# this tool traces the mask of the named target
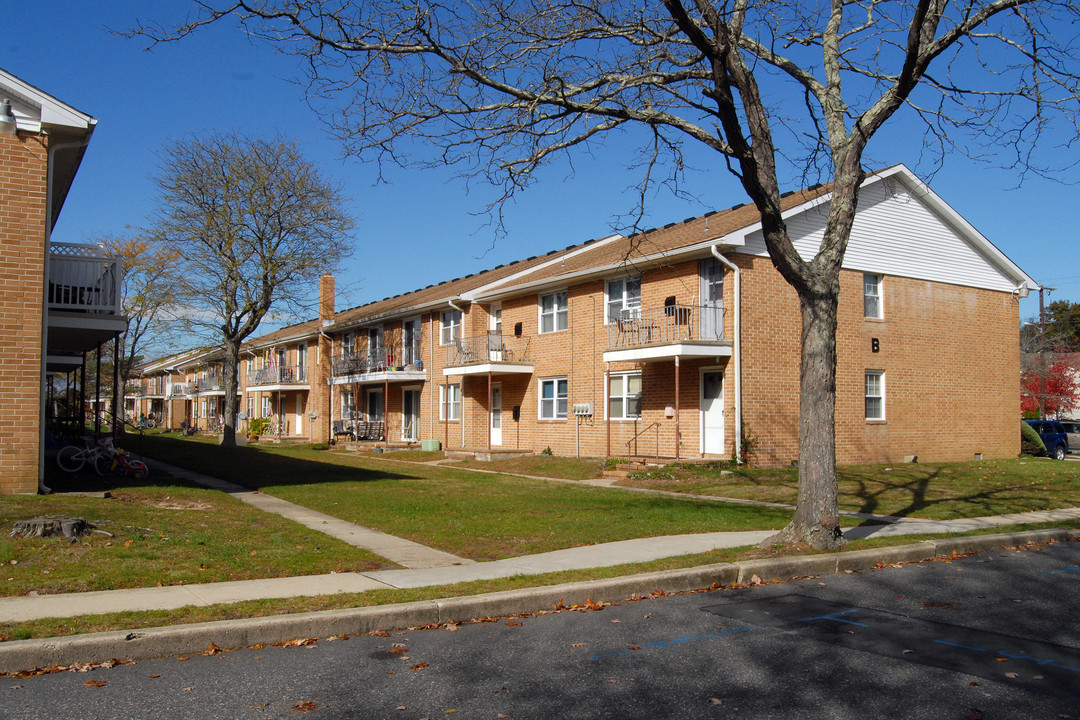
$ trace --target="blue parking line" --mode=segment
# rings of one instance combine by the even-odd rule
[[[1048,575],[1065,573],[1069,572],[1080,571],[1080,566],[1074,566],[1072,567],[1044,572],[1043,575]]]
[[[844,623],[862,627],[869,627],[869,625],[840,617],[840,616],[857,612],[857,608],[852,608],[830,614],[813,617],[798,619],[797,622],[804,622],[808,623],[820,620],[833,620],[840,623]]]
[[[684,637],[663,641],[656,641],[645,644],[645,647],[652,647],[660,649],[664,649],[678,644],[708,639],[721,636],[744,632],[757,629],[756,627],[744,627],[700,636],[688,637]],[[619,650],[595,655],[590,658],[594,660],[638,651],[627,648]]]

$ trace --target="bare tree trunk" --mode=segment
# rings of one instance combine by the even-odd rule
[[[222,436],[221,445],[227,447],[236,447],[234,419],[237,415],[238,407],[238,365],[240,341],[235,339],[227,339],[225,343],[225,356],[222,367],[225,394],[224,413],[222,420]]]
[[[846,543],[839,528],[838,497],[835,452],[835,432],[837,295],[835,290],[800,295],[802,322],[802,350],[800,388],[799,475],[797,508],[788,527],[761,543],[765,546],[804,543],[816,549],[834,548]],[[838,274],[825,283],[835,287],[838,283]]]

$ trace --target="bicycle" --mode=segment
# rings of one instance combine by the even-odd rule
[[[56,458],[58,466],[66,472],[73,473],[79,472],[88,464],[100,475],[104,473],[99,468],[99,460],[104,458],[111,462],[115,450],[111,438],[103,438],[95,445],[91,443],[90,438],[84,438],[85,447],[81,448],[75,445],[67,445],[59,451]]]
[[[103,455],[95,459],[95,468],[102,476],[130,476],[140,479],[149,476],[149,468],[141,460],[130,458],[124,450],[117,448],[109,460]]]
[[[152,429],[156,427],[155,421],[146,417],[144,417],[139,419],[135,424],[134,422],[134,427],[141,430],[146,429]]]

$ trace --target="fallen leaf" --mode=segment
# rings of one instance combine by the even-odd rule
[[[106,681],[98,681],[90,679],[83,683],[83,686],[94,687],[101,687],[106,685]]]
[[[522,623],[514,621],[507,621],[506,625],[509,626],[522,626]]]
[[[429,663],[423,662],[418,664],[410,666],[410,669],[415,670],[421,670],[427,667]]]
[[[629,650],[632,650],[637,651],[641,649],[640,646],[636,646],[631,645],[627,646]]]
[[[299,712],[305,712],[314,710],[319,706],[316,702],[308,700],[309,701],[301,701],[296,703],[293,707],[293,709]]]
[[[156,679],[160,677],[160,674],[152,674],[148,676],[151,679]]]
[[[1007,662],[1008,660],[1008,658],[1003,657],[1000,657],[996,658],[997,663],[998,662]]]
[[[448,714],[455,713],[458,711],[455,709],[449,709],[445,711],[444,710],[444,714]]]
[[[621,620],[619,619],[612,619],[611,622],[614,623],[621,623]]]
[[[206,650],[201,653],[205,656],[211,656],[219,654],[223,652],[221,648],[212,642],[208,646]]]
[[[585,643],[573,643],[572,642],[571,647],[584,647],[585,645]]]
[[[182,691],[187,692],[191,691],[194,689],[193,686],[188,686],[190,687],[184,687],[182,690]]]
[[[396,710],[399,711],[404,711],[407,709],[406,706],[400,705],[402,706],[397,706]]]
[[[455,623],[447,623],[446,627],[445,629],[449,631],[457,631],[459,626]]]
[[[709,697],[709,701],[711,705],[720,705],[722,701],[720,699],[713,697]]]
[[[178,656],[177,659],[179,661],[185,661],[189,660],[189,657],[183,656]]]
[[[384,631],[372,631],[368,634],[375,636],[382,637],[389,637],[391,633]]]
[[[408,648],[398,647],[394,647],[389,650],[390,653],[404,653],[408,652]]]
[[[1019,676],[1017,673],[1013,672],[1008,672],[1010,673],[1005,673],[1005,676],[1012,679],[1018,678]]]

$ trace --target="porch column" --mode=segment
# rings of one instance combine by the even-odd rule
[[[606,435],[606,457],[611,458],[611,419],[608,405],[604,408]],[[603,396],[606,405],[609,389],[609,381],[610,363],[605,363],[605,368],[603,374],[604,385]]]
[[[487,450],[490,454],[491,448],[491,429],[493,413],[492,402],[493,398],[492,381],[492,374],[489,369],[487,376],[488,383],[487,388],[487,406],[489,415],[488,419],[487,438]]]
[[[675,357],[675,458],[677,462],[680,457],[681,431],[680,420],[681,422],[680,407],[680,359],[677,354]]]
[[[389,385],[388,378],[384,378],[384,403],[383,414],[384,436],[384,441],[388,443],[390,442],[389,406]]]

